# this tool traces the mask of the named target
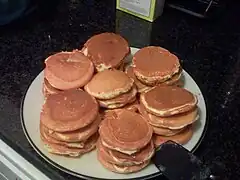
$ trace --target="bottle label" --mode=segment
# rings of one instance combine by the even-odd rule
[[[119,4],[120,8],[122,8],[133,12],[144,16],[148,17],[150,16],[151,6],[152,0],[119,0]]]

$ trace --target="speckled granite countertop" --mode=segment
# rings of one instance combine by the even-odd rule
[[[235,179],[240,176],[240,157],[236,155],[240,148],[239,140],[240,138],[240,113],[239,109],[240,105],[240,33],[239,18],[240,14],[237,9],[233,7],[225,12],[224,16],[214,21],[197,19],[186,14],[172,10],[165,10],[164,15],[153,24],[144,21],[123,13],[115,11],[115,5],[109,1],[104,1],[97,3],[88,4],[78,1],[71,0],[66,4],[60,5],[52,17],[39,19],[27,26],[6,28],[0,31],[0,63],[1,67],[0,72],[0,138],[13,148],[48,176],[53,179],[77,179],[58,170],[49,165],[37,155],[28,142],[22,130],[20,120],[20,106],[21,100],[28,86],[35,77],[43,68],[43,61],[48,55],[61,50],[70,50],[82,46],[86,39],[96,33],[107,31],[116,31],[127,37],[131,45],[139,47],[150,44],[163,46],[173,52],[182,59],[184,69],[188,71],[198,84],[203,92],[207,104],[209,125],[205,138],[196,153],[201,159],[208,163],[215,162],[223,162],[226,166],[226,172],[229,179]]]

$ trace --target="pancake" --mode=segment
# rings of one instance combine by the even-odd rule
[[[156,116],[152,114],[147,112],[145,108],[144,108],[142,104],[140,104],[139,109],[141,113],[147,120],[151,125],[156,127],[167,128],[172,130],[176,130],[181,129],[195,122],[199,117],[198,112],[198,108],[196,107],[193,109],[187,112],[171,116],[165,117]]]
[[[51,85],[46,78],[44,78],[43,87],[43,93],[45,97],[51,94],[56,94],[62,91],[63,90],[60,90],[56,88],[55,88],[52,86]]]
[[[53,87],[57,89],[64,90],[72,89],[82,87],[88,83],[92,77],[94,72],[94,68],[93,64],[88,57],[85,56],[79,51],[76,50],[72,52],[60,52],[49,57],[45,60],[45,63],[46,67],[44,71],[44,73],[45,77],[51,85]]]
[[[57,140],[72,143],[82,141],[84,141],[88,139],[91,136],[98,131],[98,128],[101,121],[101,118],[99,114],[98,117],[92,123],[87,126],[77,130],[69,132],[65,132],[61,133],[62,132],[57,132],[47,129],[48,131],[48,136],[49,136]]]
[[[124,38],[117,34],[111,33],[100,33],[102,34],[95,35],[90,38],[84,45],[83,50],[82,48],[83,53],[91,59],[94,64],[97,71],[99,72],[108,69],[116,68],[117,67],[124,62],[125,57],[130,53],[130,49],[128,43]]]
[[[134,83],[134,81],[130,78],[123,72],[118,70],[106,70],[96,74],[92,79],[84,88],[89,94],[99,99],[111,99],[116,97],[120,95],[121,94],[128,92],[132,87]]]
[[[84,148],[85,143],[84,141],[80,142],[68,142],[60,141],[50,136],[47,128],[43,126],[41,122],[40,124],[40,132],[41,136],[43,136],[48,142],[52,144],[52,143],[55,144],[60,145],[71,148]]]
[[[136,99],[137,90],[135,86],[131,89],[131,90],[116,97],[108,100],[98,100],[99,103],[101,107],[109,108],[109,109],[122,107],[129,103],[130,102]]]
[[[147,145],[150,141],[151,140],[153,131],[152,128],[144,118],[139,114],[123,109],[115,109],[117,110],[107,111],[104,118],[104,119],[100,125],[99,131],[101,139],[102,139],[103,145],[113,150],[116,150],[126,154],[130,154],[130,155],[137,152],[142,148]]]
[[[40,135],[41,138],[43,143],[44,143],[44,147],[45,147],[47,151],[53,154],[61,155],[65,156],[76,157],[83,155],[85,153],[89,152],[95,148],[96,147],[96,143],[98,139],[98,133],[94,134],[96,135],[91,136],[91,137],[85,144],[83,148],[72,148],[57,144],[50,142],[41,134]]]
[[[150,90],[145,93],[140,95],[140,101],[148,112],[154,114],[154,115],[163,117],[170,116],[186,112],[191,110],[196,107],[197,101],[198,103],[197,97],[187,90],[176,86],[156,86]]]
[[[116,151],[110,149],[104,146],[101,142],[101,140],[99,140],[97,144],[98,153],[100,153],[104,159],[105,160],[110,163],[122,166],[127,166],[138,165],[143,163],[151,159],[154,154],[155,150],[155,149],[154,145],[152,141],[146,146],[138,152],[132,155],[123,154],[123,153]]]
[[[169,79],[175,74],[179,72],[180,66],[179,60],[175,55],[171,53],[167,50],[163,48],[155,46],[149,46],[141,49],[137,52],[135,54],[133,57],[133,70],[136,77],[147,85],[153,86],[157,84],[161,83]]]
[[[175,141],[176,143],[181,144],[182,144],[182,145],[187,143],[191,138],[193,134],[193,129],[192,125],[187,126],[184,130],[177,134],[172,136],[161,136],[154,134],[153,137],[153,141],[155,145],[155,147],[158,147],[163,143],[169,140]]]
[[[169,79],[165,81],[162,83],[160,84],[165,85],[177,85],[181,80],[182,70],[179,70],[179,72],[175,74]]]
[[[110,163],[105,160],[99,152],[97,155],[97,156],[100,163],[107,169],[113,172],[125,174],[136,172],[141,170],[147,166],[150,162],[150,160],[147,161],[143,163],[138,165],[128,166],[121,166]]]
[[[81,90],[67,90],[60,93],[51,95],[46,98],[45,102],[42,109],[40,116],[41,123],[49,129],[58,132],[67,132],[76,130],[87,126],[93,122],[97,118],[99,108],[98,104],[94,98],[87,93]]]
[[[181,132],[184,128],[180,129],[170,129],[166,128],[158,127],[152,125],[153,131],[156,135],[167,136],[173,136]]]
[[[133,67],[132,66],[128,66],[125,71],[128,76],[133,79],[135,84],[136,84],[139,94],[140,93],[144,92],[150,89],[151,87],[152,86],[148,86],[143,83],[139,80],[137,79],[133,71]]]

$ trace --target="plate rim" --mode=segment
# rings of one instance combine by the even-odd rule
[[[58,164],[43,154],[41,151],[35,144],[32,140],[28,133],[27,128],[26,129],[23,113],[23,109],[25,101],[25,99],[29,89],[33,83],[37,78],[37,77],[41,75],[42,70],[43,71],[42,69],[28,85],[21,100],[20,109],[20,119],[22,128],[25,135],[29,143],[34,150],[48,163],[54,167],[68,174],[78,177],[91,180],[122,180],[120,179],[110,179],[93,177],[86,175],[81,174],[68,169]],[[202,96],[206,111],[206,118],[204,127],[201,136],[194,147],[191,151],[192,153],[195,152],[200,145],[204,138],[205,137],[208,126],[209,120],[208,121],[207,105],[205,99],[201,90],[198,85],[189,73],[188,75],[193,79],[196,84],[202,95]],[[152,178],[159,176],[163,175],[162,174],[161,172],[157,172],[155,173],[139,177],[133,178],[126,178],[126,180],[144,180]],[[130,48],[134,48],[136,47],[132,47]],[[186,71],[185,71],[186,73],[188,72]],[[138,49],[140,48],[135,48]]]

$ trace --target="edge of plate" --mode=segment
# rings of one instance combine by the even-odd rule
[[[23,114],[23,109],[26,95],[28,92],[28,91],[32,84],[42,71],[41,71],[28,86],[21,100],[20,111],[20,115],[21,125],[24,133],[28,141],[32,147],[43,159],[56,168],[61,170],[64,172],[72,175],[75,176],[89,180],[122,180],[120,179],[113,179],[97,178],[81,174],[70,170],[56,163],[42,153],[34,143],[28,133],[25,124]],[[200,138],[194,147],[191,151],[191,152],[195,152],[196,150],[200,145],[205,135],[207,130],[208,124],[207,107],[206,110],[206,120],[204,128],[202,134]],[[161,172],[157,172],[152,174],[140,177],[134,178],[129,178],[125,180],[145,180],[156,177],[162,175]],[[206,103],[203,95],[203,100],[206,108]],[[201,90],[197,84],[196,84],[200,90],[201,92]]]

